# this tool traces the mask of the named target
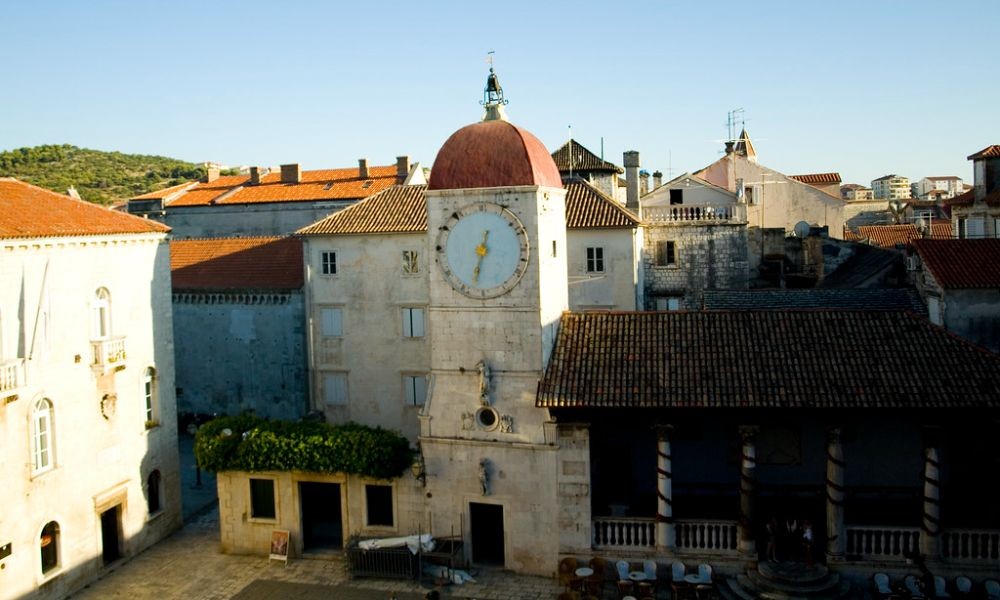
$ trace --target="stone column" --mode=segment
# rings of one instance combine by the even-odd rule
[[[920,540],[920,552],[927,559],[934,560],[939,558],[940,550],[940,467],[936,436],[932,432],[928,432],[924,450],[923,495],[923,515]]]
[[[841,429],[833,428],[827,431],[826,501],[827,547],[827,556],[828,562],[844,561],[846,543],[846,533],[844,529],[844,474],[845,464],[841,439]]]
[[[676,547],[676,535],[672,505],[672,461],[670,439],[672,425],[656,425],[655,429],[657,436],[657,491],[658,503],[656,517],[656,545],[659,552],[672,552]]]
[[[755,440],[758,430],[757,426],[740,426],[739,431],[741,439],[740,488],[740,510],[738,528],[738,551],[746,558],[756,559],[756,548],[754,536],[754,512],[756,480],[756,447]]]

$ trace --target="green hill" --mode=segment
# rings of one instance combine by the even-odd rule
[[[165,157],[108,152],[75,147],[71,145],[45,145],[0,152],[0,177],[13,177],[56,192],[65,193],[70,186],[75,187],[83,199],[100,204],[110,204],[165,187],[205,177],[205,169],[199,165]]]

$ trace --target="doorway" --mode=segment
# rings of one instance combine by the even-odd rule
[[[100,514],[102,541],[103,550],[102,553],[103,561],[105,565],[109,564],[121,558],[120,535],[120,505],[116,505]]]
[[[338,550],[343,548],[343,532],[341,508],[341,484],[333,483],[299,482],[299,492],[301,508],[303,547],[304,551],[329,550]]]
[[[505,561],[503,505],[470,503],[470,519],[472,554],[473,563],[485,565],[503,566]]]

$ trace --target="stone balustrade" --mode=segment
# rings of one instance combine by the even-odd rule
[[[93,360],[92,365],[96,368],[110,369],[119,367],[124,365],[126,357],[125,346],[125,336],[92,341],[93,355]]]
[[[721,520],[676,520],[676,543],[678,552],[689,552],[703,554],[735,554],[737,550],[737,522]]]
[[[859,556],[864,560],[905,559],[904,555],[919,552],[920,528],[870,527],[852,526],[848,525],[846,529],[847,539],[846,550],[847,556]]]
[[[593,521],[593,545],[595,549],[647,550],[655,548],[655,519],[648,518],[595,517]]]
[[[643,219],[651,224],[680,223],[741,223],[746,221],[746,207],[742,205],[694,206],[673,205],[643,208]]]
[[[997,561],[1000,557],[1000,530],[945,530],[942,534],[942,540],[941,549],[943,557],[955,561]]]
[[[737,521],[715,520],[676,520],[676,553],[714,554],[735,554],[737,550]],[[601,550],[615,549],[620,550],[647,551],[656,549],[655,528],[655,519],[649,518],[596,517],[593,521],[593,548]]]
[[[0,363],[0,393],[11,392],[25,385],[24,359],[19,358]]]

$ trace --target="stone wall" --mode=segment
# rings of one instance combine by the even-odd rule
[[[656,297],[683,297],[682,308],[697,309],[700,305],[703,291],[707,289],[748,289],[748,249],[747,228],[745,224],[711,224],[674,224],[646,228],[641,259],[645,284],[646,310],[656,310]],[[666,266],[656,266],[655,261],[656,244],[662,241],[675,241],[677,264]]]
[[[279,202],[252,204],[172,207],[168,205],[165,216],[156,219],[172,227],[172,237],[176,239],[189,238],[286,235],[322,219],[353,204],[357,200],[336,201],[327,200],[303,202]]]

